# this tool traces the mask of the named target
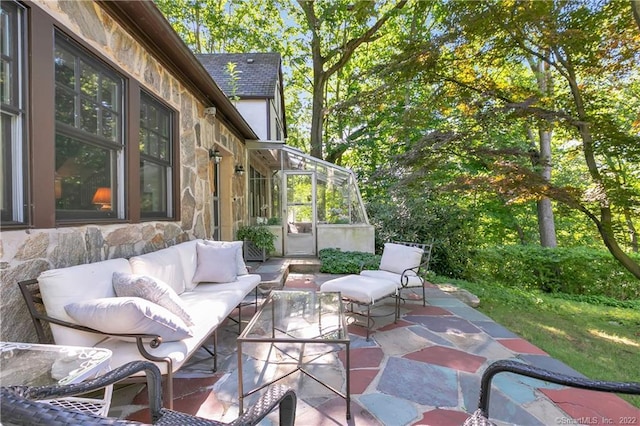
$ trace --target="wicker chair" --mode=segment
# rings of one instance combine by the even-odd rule
[[[489,420],[489,410],[491,383],[492,378],[497,374],[501,372],[508,372],[538,379],[553,383],[571,387],[589,390],[613,393],[618,393],[640,395],[640,382],[625,382],[599,381],[578,377],[565,375],[525,364],[511,360],[501,360],[493,363],[487,367],[483,374],[481,379],[480,398],[478,409],[464,422],[463,426],[495,426],[495,424]]]
[[[156,365],[147,361],[134,361],[115,369],[100,377],[77,384],[35,387],[19,386],[1,387],[0,424],[15,425],[138,425],[143,423],[114,418],[102,417],[88,413],[74,411],[39,401],[54,398],[66,397],[94,391],[125,379],[135,373],[145,370],[149,395],[149,406],[153,425],[176,426],[212,426],[231,425],[236,426],[255,425],[274,409],[279,408],[279,419],[280,425],[293,426],[295,421],[296,397],[294,392],[280,385],[272,385],[259,399],[256,404],[231,423],[222,423],[162,408],[161,381],[160,371]]]

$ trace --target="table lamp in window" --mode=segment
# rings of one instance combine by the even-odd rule
[[[104,211],[105,210],[111,210],[111,189],[107,187],[99,187],[96,191],[93,197],[92,202],[93,204],[100,205],[100,210]]]

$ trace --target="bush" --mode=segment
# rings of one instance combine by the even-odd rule
[[[472,281],[495,282],[526,289],[539,289],[546,292],[579,295],[600,295],[620,300],[640,299],[640,281],[623,268],[611,255],[608,251],[581,247],[553,249],[530,245],[492,247],[475,251],[465,274],[466,278]]]
[[[357,274],[363,269],[378,269],[381,259],[380,255],[354,251],[346,251],[344,252],[339,249],[331,248],[327,248],[319,251],[319,257],[322,264],[319,272],[334,274]]]

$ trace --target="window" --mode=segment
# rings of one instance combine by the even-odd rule
[[[0,158],[0,213],[2,225],[23,224],[28,221],[27,213],[26,184],[26,150],[24,92],[25,88],[24,77],[24,58],[25,34],[23,21],[24,11],[16,2],[2,1],[0,11],[0,133],[1,137]]]
[[[140,210],[142,218],[166,218],[172,216],[171,185],[173,181],[172,152],[173,140],[173,115],[172,111],[146,93],[141,94],[139,147],[140,151]]]
[[[249,209],[252,220],[259,224],[266,223],[269,215],[268,209],[267,186],[268,183],[266,177],[261,174],[254,168],[250,166],[250,173],[249,180],[250,188]]]
[[[123,94],[124,81],[119,75],[62,35],[58,33],[55,39],[55,169],[56,220],[108,218],[124,218],[124,209],[122,202],[124,195]]]

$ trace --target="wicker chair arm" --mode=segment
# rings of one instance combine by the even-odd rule
[[[614,393],[619,393],[640,395],[640,382],[622,382],[591,380],[591,379],[566,375],[511,360],[500,360],[489,365],[483,374],[481,381],[479,410],[486,418],[490,418],[488,410],[489,406],[491,383],[492,378],[497,374],[501,372],[508,372],[534,378],[561,385],[589,390]]]
[[[0,420],[2,424],[24,426],[42,425],[53,426],[87,425],[98,426],[120,426],[141,425],[142,423],[135,422],[113,418],[103,417],[84,412],[70,410],[54,405],[27,399],[14,392],[10,387],[2,387],[0,390]]]
[[[282,385],[276,384],[269,387],[268,389],[250,409],[232,423],[233,426],[256,425],[268,414],[275,409],[279,407],[279,426],[293,426],[295,421],[296,407],[297,398],[294,391]]]
[[[10,389],[13,393],[31,400],[35,400],[54,399],[79,395],[94,391],[99,390],[123,380],[143,370],[146,375],[149,398],[150,409],[152,412],[159,412],[162,407],[161,394],[161,374],[159,368],[151,362],[147,361],[132,361],[106,373],[102,376],[79,383],[63,385],[40,386],[36,387],[22,386],[10,386],[2,389]]]

